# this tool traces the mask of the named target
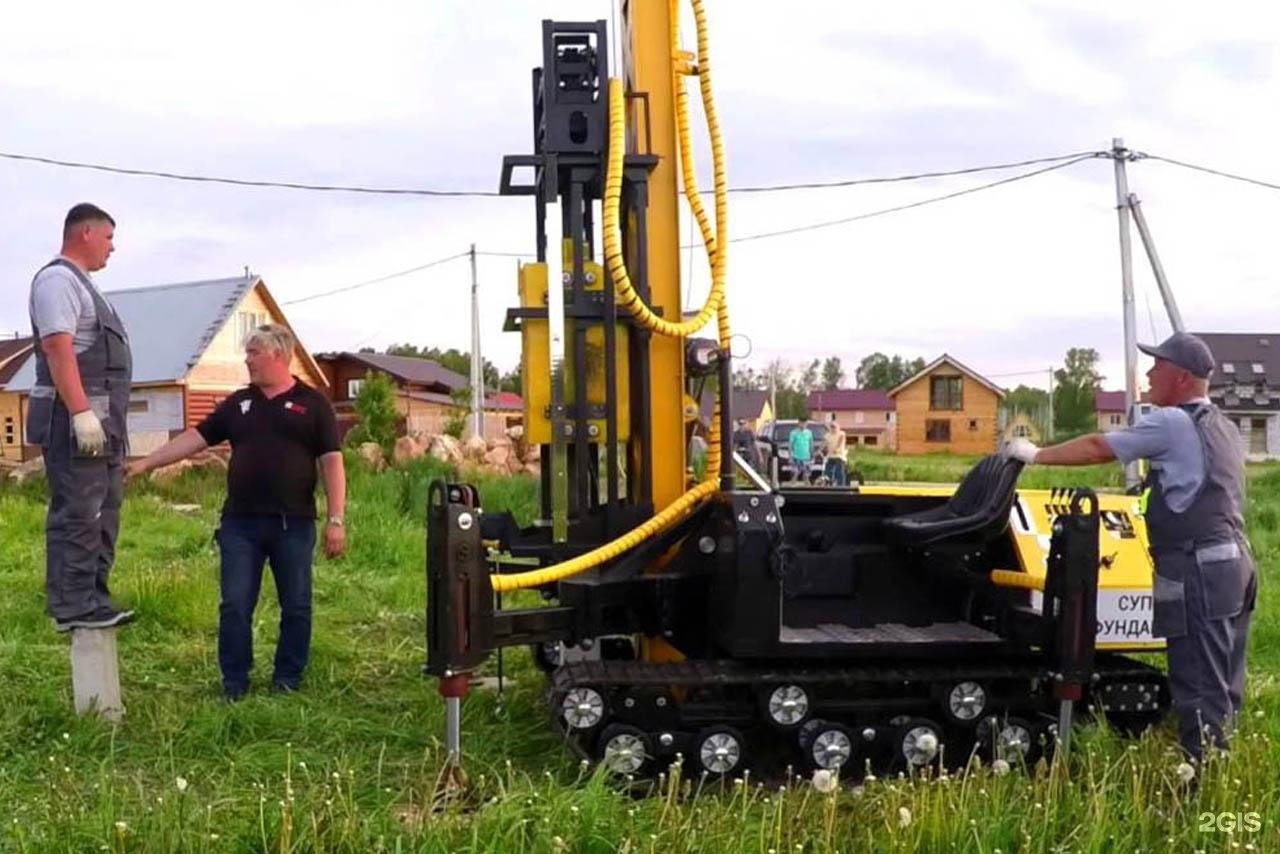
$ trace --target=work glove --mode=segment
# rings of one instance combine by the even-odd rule
[[[1006,444],[1003,450],[1003,455],[1007,458],[1016,459],[1026,464],[1034,463],[1039,447],[1026,438],[1015,438]]]
[[[72,415],[72,424],[79,452],[86,455],[97,456],[103,453],[106,440],[105,434],[100,420],[91,408]]]

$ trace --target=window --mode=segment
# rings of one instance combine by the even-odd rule
[[[892,412],[885,412],[885,419],[886,423],[892,422],[893,414]]]
[[[128,406],[128,412],[133,413],[144,413],[149,411],[149,401],[146,399],[131,399]]]
[[[1222,364],[1222,369],[1225,374],[1235,374],[1235,364],[1227,362]]]
[[[4,420],[4,443],[10,445],[15,444],[15,425],[13,416],[6,416]]]
[[[857,411],[854,415],[854,424],[860,424],[864,423],[865,417],[863,411]]]
[[[926,429],[926,442],[950,442],[951,438],[951,433],[950,429],[951,423],[949,419],[927,419],[925,423]]]
[[[1265,373],[1264,366],[1260,363],[1252,363],[1251,365],[1252,373],[1261,375]]]
[[[869,446],[877,446],[877,437],[869,435],[864,438],[864,445]]]
[[[356,399],[363,384],[363,379],[352,379],[347,381],[347,397],[350,399]]]
[[[1122,426],[1122,414],[1111,414],[1109,417],[1109,424],[1112,426]]]
[[[962,378],[958,376],[938,376],[930,378],[930,410],[959,410],[963,408],[962,389]]]
[[[253,312],[239,312],[238,317],[237,347],[242,349],[251,335],[257,327],[268,323],[269,319],[265,313]]]
[[[974,431],[978,430],[978,421],[975,419],[970,419],[968,423],[968,428],[970,431]]]

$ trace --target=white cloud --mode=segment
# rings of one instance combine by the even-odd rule
[[[305,181],[495,189],[501,155],[530,148],[529,68],[540,62],[541,18],[610,19],[610,2],[253,3],[235,1],[191,13],[162,3],[17,5],[0,33],[0,149],[157,169]],[[775,3],[710,0],[712,50],[734,184],[902,173],[1105,147],[1115,134],[1141,149],[1275,179],[1280,120],[1269,106],[1280,81],[1277,15],[1254,4],[1163,4],[1158,15],[1142,4],[1087,3],[793,3],[780,26]],[[930,358],[944,350],[990,374],[1049,366],[1070,346],[1097,346],[1110,379],[1120,381],[1119,270],[1111,164],[1105,160],[902,214],[730,248],[734,327],[753,341],[753,358],[841,355],[848,367],[875,348]],[[26,283],[53,245],[63,211],[76,200],[95,199],[120,219],[120,250],[101,278],[107,288],[260,271],[282,301],[375,277],[479,245],[482,250],[529,250],[534,240],[528,199],[439,200],[356,197],[172,183],[1,161],[0,330],[25,328]],[[1228,330],[1280,327],[1271,248],[1280,194],[1150,162],[1129,166],[1189,324]],[[402,342],[467,347],[469,269],[458,262],[288,310],[315,349]],[[731,233],[738,235],[847,216],[981,183],[994,175],[896,185],[732,198]],[[518,357],[518,336],[500,333],[503,312],[515,299],[513,259],[480,259],[485,353],[508,369]],[[1135,234],[1140,338],[1167,328]],[[688,302],[701,302],[706,273],[695,264]]]

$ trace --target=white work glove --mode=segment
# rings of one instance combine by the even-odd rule
[[[1006,458],[1018,459],[1025,464],[1034,463],[1039,447],[1026,438],[1015,438],[1006,444],[1003,454]]]
[[[72,424],[80,453],[94,456],[101,455],[104,451],[106,440],[105,434],[100,420],[91,408],[72,415]]]

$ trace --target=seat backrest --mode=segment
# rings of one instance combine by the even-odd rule
[[[1005,530],[1015,494],[1016,483],[1023,466],[1020,461],[991,454],[972,468],[946,503],[939,507],[887,519],[884,524],[887,535],[893,540],[911,546],[925,546],[960,537],[987,541]]]
[[[947,503],[951,516],[962,517],[977,514],[990,505],[998,507],[1004,493],[1012,494],[1012,489],[1022,465],[1015,460],[1011,478],[1004,475],[1011,461],[998,454],[988,456],[970,470]]]

